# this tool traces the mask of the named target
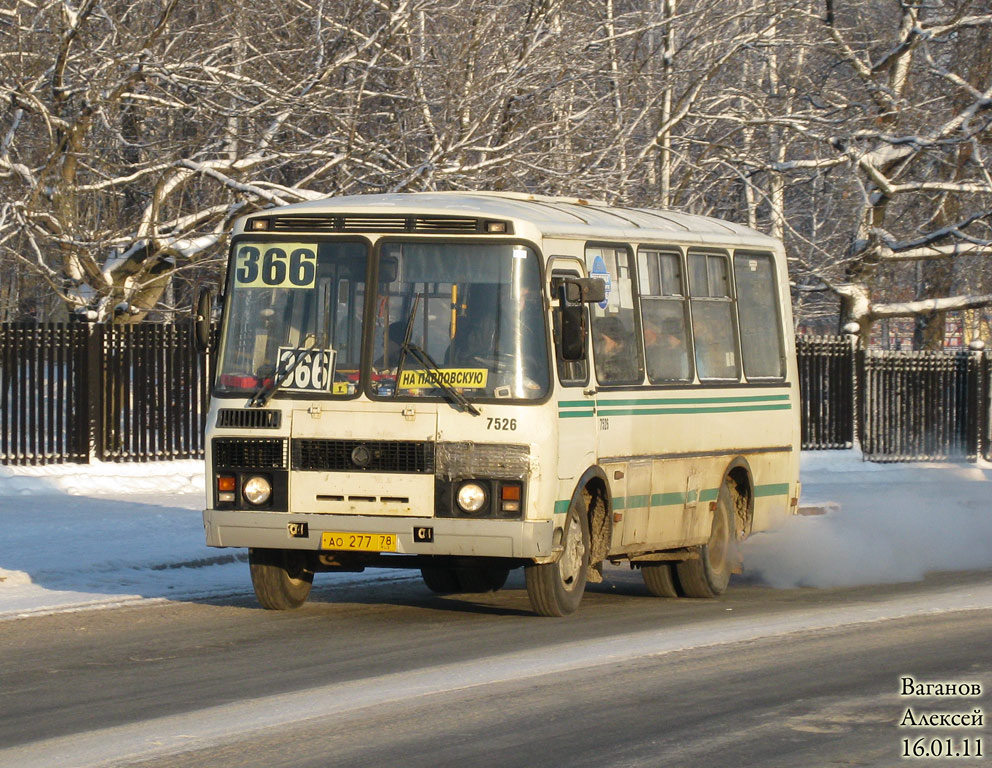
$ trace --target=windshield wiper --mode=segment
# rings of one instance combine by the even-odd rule
[[[415,297],[407,322],[403,341],[400,346],[400,356],[397,369],[393,395],[394,398],[398,396],[400,379],[407,355],[411,355],[419,361],[424,368],[434,374],[433,378],[437,385],[445,394],[449,401],[475,416],[481,415],[481,411],[460,392],[443,380],[439,366],[424,349],[410,341],[417,311],[422,294],[418,293]]]
[[[481,415],[481,411],[459,391],[444,381],[441,369],[425,350],[418,346],[411,343],[404,343],[403,348],[417,359],[427,371],[434,374],[432,382],[438,386],[446,395],[448,399],[475,416]],[[399,374],[397,374],[397,386],[399,381]]]
[[[275,393],[289,378],[299,363],[305,358],[309,357],[308,353],[315,347],[316,339],[311,335],[307,340],[308,343],[293,350],[295,356],[292,362],[281,373],[277,370],[272,380],[268,385],[262,384],[252,396],[246,407],[265,407]]]

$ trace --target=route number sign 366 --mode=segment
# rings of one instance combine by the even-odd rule
[[[280,347],[278,351],[279,358],[277,370],[284,371],[290,368],[299,354],[304,358],[298,362],[293,369],[289,379],[283,386],[283,390],[312,391],[326,392],[330,390],[333,376],[334,350],[330,349],[321,350],[317,349],[300,350],[292,347]]]
[[[282,243],[277,245],[253,244],[241,246],[237,251],[235,265],[235,285],[240,288],[311,288],[315,285],[317,256],[313,245]]]

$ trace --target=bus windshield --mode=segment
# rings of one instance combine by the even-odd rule
[[[521,245],[414,242],[388,242],[382,245],[373,325],[365,329],[367,245],[350,241],[304,242],[239,240],[234,245],[217,375],[217,394],[246,394],[254,405],[264,404],[276,392],[355,396],[362,380],[363,333],[372,333],[372,353],[364,368],[372,397],[449,397],[454,388],[458,399],[540,399],[549,389],[548,353],[538,261],[534,250]]]
[[[276,391],[323,393],[344,396],[356,393],[360,370],[367,257],[367,245],[353,242],[259,242],[240,240],[234,245],[218,364],[217,387],[220,394],[262,394]]]
[[[371,380],[373,396],[385,397],[443,396],[438,378],[468,399],[540,399],[549,389],[547,336],[537,254],[529,247],[513,244],[446,243],[389,241],[381,247],[378,293],[376,303]]]

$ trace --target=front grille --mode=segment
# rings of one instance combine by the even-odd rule
[[[279,438],[218,438],[213,440],[213,462],[215,468],[233,469],[237,468],[256,469],[285,469],[287,464],[287,440]]]
[[[453,234],[512,234],[512,225],[508,222],[499,222],[502,231],[491,232],[488,226],[490,221],[471,217],[443,216],[364,215],[354,214],[311,214],[275,216],[268,219],[270,231],[293,232],[397,232]]]
[[[306,471],[358,471],[400,473],[434,473],[434,443],[414,441],[381,441],[297,439],[292,441],[292,469]]]
[[[249,409],[218,409],[217,427],[236,428],[263,428],[272,429],[279,428],[281,421],[281,412],[277,410]]]

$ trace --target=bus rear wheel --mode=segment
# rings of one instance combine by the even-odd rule
[[[677,587],[675,569],[672,563],[666,562],[657,563],[646,563],[641,566],[641,572],[644,583],[650,594],[657,597],[670,598],[679,598],[679,592]]]
[[[570,504],[563,534],[563,553],[555,563],[529,565],[525,567],[525,581],[532,609],[538,614],[544,616],[559,617],[571,614],[577,609],[585,589],[590,558],[590,536],[586,504],[580,495],[578,502]]]
[[[721,595],[726,589],[739,560],[735,512],[730,488],[725,482],[719,492],[713,518],[710,537],[706,544],[701,547],[698,558],[680,562],[677,566],[677,574],[679,586],[687,597],[700,598],[712,598]]]
[[[306,553],[298,550],[284,550],[249,548],[249,563],[252,582],[257,600],[263,608],[273,610],[287,610],[299,608],[305,603],[311,590],[314,573],[309,566]]]

